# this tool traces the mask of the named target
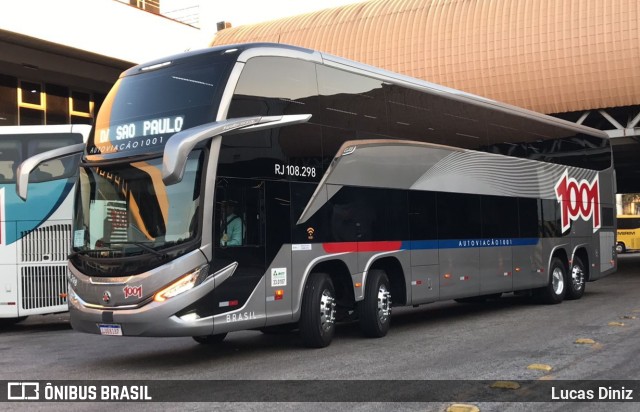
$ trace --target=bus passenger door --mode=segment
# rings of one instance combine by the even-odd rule
[[[213,223],[214,245],[213,270],[219,270],[235,262],[239,265],[234,274],[215,289],[213,306],[214,314],[228,313],[227,322],[244,322],[243,327],[258,327],[263,325],[265,309],[264,296],[254,295],[249,302],[249,298],[257,287],[262,293],[260,281],[265,273],[265,217],[264,213],[265,181],[251,179],[219,178],[216,183],[215,208]]]

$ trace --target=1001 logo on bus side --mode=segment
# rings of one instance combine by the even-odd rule
[[[601,227],[600,212],[599,185],[599,181],[597,173],[591,183],[584,179],[578,181],[574,178],[570,178],[566,169],[561,178],[555,186],[555,191],[557,199],[561,207],[561,213],[562,233],[566,232],[570,227],[570,222],[581,218],[586,221],[593,217],[593,230],[594,234]]]

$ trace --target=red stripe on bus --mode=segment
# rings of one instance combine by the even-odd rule
[[[376,242],[346,242],[324,243],[323,246],[324,251],[328,253],[366,252],[379,252],[400,250],[402,245],[402,241],[378,241]]]

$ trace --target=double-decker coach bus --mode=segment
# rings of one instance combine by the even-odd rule
[[[67,259],[71,246],[71,224],[74,194],[73,190],[77,175],[79,159],[53,159],[39,164],[30,175],[31,182],[29,199],[25,202],[16,195],[17,173],[20,163],[30,158],[37,159],[41,153],[64,147],[83,147],[90,130],[89,125],[54,125],[50,126],[0,126],[0,280],[0,325],[18,322],[29,316],[67,311]]]
[[[234,330],[299,328],[304,344],[319,348],[331,343],[337,321],[357,318],[366,336],[381,337],[388,332],[392,307],[424,304],[447,299],[477,300],[507,292],[532,291],[550,304],[582,297],[587,283],[615,271],[615,212],[612,153],[605,133],[483,98],[311,50],[276,44],[244,44],[190,52],[137,66],[123,73],[105,100],[80,165],[69,280],[71,323],[76,330],[107,335],[192,336],[200,343],[216,343]]]

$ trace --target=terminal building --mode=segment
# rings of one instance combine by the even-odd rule
[[[640,170],[636,161],[640,156],[640,79],[635,68],[640,60],[640,3],[636,0],[536,0],[373,0],[257,24],[227,28],[217,32],[210,45],[220,45],[249,42],[268,42],[285,43],[317,50],[558,117],[606,131],[612,139],[619,193],[640,193]]]
[[[165,2],[175,5],[166,0],[80,0],[32,1],[5,0],[0,18],[0,125],[46,125],[70,123],[91,123],[103,99],[121,72],[138,63],[183,51],[200,42],[199,15],[197,2],[185,0],[177,10],[164,7]]]

